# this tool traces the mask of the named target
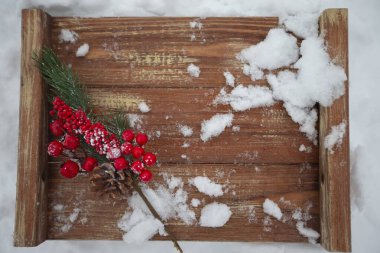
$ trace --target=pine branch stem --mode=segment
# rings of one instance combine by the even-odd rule
[[[163,221],[155,209],[147,198],[142,191],[136,179],[131,175],[132,179],[132,184],[135,191],[137,192],[144,202],[154,217],[159,220],[163,225],[164,223]],[[171,234],[167,227],[167,226],[164,225],[165,229],[166,232],[173,243],[178,252],[183,253],[183,251],[175,237]]]

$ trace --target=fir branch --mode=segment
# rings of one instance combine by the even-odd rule
[[[105,114],[98,116],[97,120],[102,122],[108,131],[114,133],[121,141],[122,137],[122,132],[127,129],[129,128],[129,124],[128,119],[125,113],[120,111],[112,113],[106,114]]]
[[[43,48],[40,53],[40,55],[36,52],[33,53],[32,57],[36,62],[39,69],[44,79],[50,87],[54,94],[61,98],[67,104],[71,107],[75,109],[80,109],[84,110],[87,114],[91,114],[90,105],[90,98],[88,94],[84,85],[80,83],[78,75],[72,71],[72,69],[60,61],[60,60],[51,48]]]
[[[98,163],[101,164],[108,162],[108,160],[105,155],[101,155],[95,151],[95,149],[85,142],[83,138],[80,138],[80,144],[87,156],[93,157],[97,159]]]

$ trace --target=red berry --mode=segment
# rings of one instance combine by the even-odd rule
[[[98,163],[96,158],[92,157],[86,157],[82,165],[82,168],[85,170],[90,172],[91,171],[96,167]]]
[[[151,166],[156,163],[156,156],[152,153],[147,153],[143,156],[143,160],[144,162],[147,166]]]
[[[143,171],[144,167],[143,163],[140,161],[134,161],[131,166],[131,169],[134,173],[139,174]]]
[[[142,147],[136,146],[137,147],[133,147],[132,152],[133,157],[135,157],[137,159],[141,157],[144,153],[144,149]]]
[[[142,146],[148,142],[148,137],[147,135],[142,133],[138,133],[136,137],[136,142],[141,146]]]
[[[79,167],[77,163],[71,160],[68,160],[61,166],[60,171],[61,175],[67,178],[71,178],[75,177],[78,173],[79,171]]]
[[[144,170],[140,173],[139,177],[142,182],[148,182],[152,179],[152,175],[151,171],[147,170]]]
[[[110,159],[115,159],[120,157],[121,156],[121,152],[119,148],[115,148],[113,147],[112,149],[111,147],[107,153],[107,158]]]
[[[62,143],[59,142],[55,140],[51,142],[50,142],[48,146],[47,151],[50,156],[57,157],[63,152],[63,147]]]
[[[60,136],[64,134],[64,131],[62,126],[60,122],[56,120],[54,121],[53,122],[49,124],[49,126],[51,133],[55,136]]]
[[[67,134],[66,133],[65,138],[63,142],[63,146],[68,149],[72,150],[76,149],[79,145],[80,143],[79,139],[75,136],[73,135]]]
[[[128,130],[123,131],[122,135],[122,139],[127,142],[131,142],[134,138],[134,132],[132,130],[128,129]]]
[[[116,170],[122,170],[127,168],[128,166],[128,161],[124,158],[126,157],[121,156],[123,157],[116,158],[114,161],[114,166]]]
[[[127,155],[131,153],[133,148],[133,145],[132,144],[128,142],[124,142],[121,146],[121,150],[124,155]]]

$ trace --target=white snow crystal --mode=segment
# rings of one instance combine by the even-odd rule
[[[189,183],[195,186],[198,190],[200,192],[212,197],[218,197],[223,195],[222,187],[223,186],[212,181],[207,177],[201,176],[197,176],[197,177],[189,179]]]
[[[63,204],[57,204],[53,206],[53,210],[56,211],[63,211],[65,207]]]
[[[175,176],[168,177],[170,176],[166,173],[160,173],[163,177],[170,190],[173,190],[178,187],[183,187],[183,182],[181,178],[179,177],[173,177]]]
[[[82,44],[77,50],[76,53],[76,57],[84,57],[89,51],[89,45],[86,43]]]
[[[315,37],[319,36],[318,35],[318,23],[319,13],[299,13],[296,15],[288,15],[281,17],[280,18],[280,23],[284,24],[286,28],[286,30],[288,30],[292,32],[296,35],[302,38]]]
[[[126,243],[135,244],[140,244],[148,240],[153,237],[156,233],[164,234],[164,226],[159,220],[154,218],[151,214],[147,214],[140,210],[141,209],[137,209],[132,212],[126,212],[123,216],[118,222],[118,226],[122,231],[127,232],[123,235],[123,239]]]
[[[281,210],[277,204],[271,200],[267,198],[264,202],[263,205],[263,209],[264,213],[266,213],[273,216],[274,217],[278,220],[282,220],[281,219],[283,215]]]
[[[194,207],[198,207],[201,203],[202,202],[198,199],[194,198],[191,200],[191,205]]]
[[[296,224],[297,229],[300,234],[301,235],[307,238],[308,238],[309,242],[315,244],[317,239],[320,237],[320,234],[316,231],[310,228],[305,227],[305,222],[301,221],[298,221]]]
[[[312,152],[312,147],[308,146],[303,145],[305,144],[301,144],[299,147],[299,151],[301,152],[310,153]]]
[[[182,146],[182,148],[186,148],[190,147],[190,143],[186,142],[184,142]]]
[[[128,119],[129,125],[133,128],[137,128],[135,129],[140,130],[142,126],[142,117],[140,115],[136,114],[128,114]]]
[[[150,111],[151,109],[147,104],[147,103],[143,101],[144,102],[140,102],[138,105],[139,110],[143,113],[146,113]]]
[[[258,44],[250,46],[251,47],[242,50],[237,56],[238,59],[247,64],[249,64],[250,70],[245,69],[245,73],[249,72],[252,76],[250,77],[254,80],[259,78],[255,77],[255,73],[259,72],[258,77],[261,77],[260,71],[263,69],[267,69],[272,70],[286,66],[296,62],[299,56],[299,49],[297,45],[297,39],[293,36],[287,33],[284,29],[280,28],[271,29],[268,34],[264,41],[258,43]]]
[[[183,185],[179,185],[179,187],[171,189],[166,188],[162,185],[158,185],[156,189],[154,190],[150,188],[145,185],[143,185],[142,189],[144,193],[153,206],[157,211],[161,218],[165,221],[171,218],[175,218],[180,219],[187,224],[192,224],[195,220],[195,213],[189,209],[189,207],[187,204],[188,196],[187,192],[183,189]],[[143,201],[135,191],[128,200],[129,206],[133,209],[140,209],[146,213],[150,213],[149,209],[148,209]]]
[[[207,120],[204,120],[201,125],[201,139],[205,142],[212,138],[213,137],[215,137],[219,135],[224,131],[226,127],[230,127],[232,124],[233,117],[234,117],[232,113],[229,113],[225,114],[218,114],[214,115],[211,119]]]
[[[221,204],[216,202],[212,202],[214,203],[209,204],[202,208],[200,220],[199,224],[203,227],[221,227],[225,225],[228,221],[230,218],[232,214],[229,207],[225,204]]]
[[[300,124],[300,131],[304,132],[308,138],[316,143],[317,132],[315,126],[317,119],[317,112],[313,108],[317,102],[324,106],[330,106],[334,100],[343,95],[345,90],[344,82],[347,78],[342,68],[332,63],[326,50],[322,39],[317,37],[311,37],[304,40],[301,45],[301,53],[302,57],[294,64],[294,68],[298,69],[297,74],[288,70],[281,71],[277,75],[269,74],[267,79],[273,90],[273,95],[276,100],[284,101],[284,106],[293,120]]]
[[[233,126],[232,129],[233,132],[239,132],[240,130],[240,126],[236,125],[237,126]]]
[[[156,189],[154,190],[146,185],[140,185],[144,194],[160,216],[163,221],[167,221],[172,218],[178,219],[182,220],[185,224],[190,225],[196,220],[194,212],[190,210],[187,203],[188,197],[187,193],[183,188],[183,183],[181,178],[175,177],[170,177],[165,173],[161,173],[169,188],[162,185],[158,184]],[[135,191],[128,199],[128,204],[132,211],[126,212],[122,218],[118,221],[118,226],[122,231],[126,232],[123,236],[123,240],[128,243],[141,243],[148,240],[156,234],[165,235],[163,224],[160,221],[153,217],[145,203]]]
[[[230,94],[226,94],[223,89],[214,101],[215,104],[230,104],[234,111],[243,111],[254,108],[273,105],[275,103],[272,92],[268,87],[259,86],[255,85],[244,86],[240,84],[232,90]]]
[[[193,133],[193,129],[190,127],[186,125],[178,125],[179,130],[184,137],[190,137]]]
[[[202,29],[203,25],[199,20],[195,20],[190,22],[189,21],[190,28],[194,29],[197,28],[200,30]]]
[[[334,153],[333,149],[335,146],[339,146],[338,147],[342,144],[343,138],[345,134],[346,130],[346,124],[347,123],[343,122],[338,125],[334,126],[331,127],[331,131],[330,132],[324,139],[324,147],[330,151],[330,153]]]
[[[191,63],[189,66],[188,64],[187,71],[190,75],[190,76],[195,77],[199,77],[201,72],[199,67]]]
[[[227,71],[226,70],[223,74],[226,80],[226,84],[232,87],[234,87],[235,83],[235,79],[233,75],[229,72]]]
[[[61,29],[61,31],[58,37],[60,42],[67,42],[74,43],[79,37],[77,33],[73,31],[66,29]]]
[[[73,212],[70,214],[69,219],[71,223],[74,223],[76,221],[81,210],[80,208],[74,208]]]

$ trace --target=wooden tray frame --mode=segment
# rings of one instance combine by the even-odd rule
[[[14,246],[23,247],[37,246],[47,239],[47,196],[46,192],[47,182],[46,170],[47,166],[46,146],[47,140],[47,133],[43,130],[47,129],[48,118],[46,93],[47,88],[31,58],[32,52],[37,51],[44,46],[49,46],[51,16],[39,9],[24,9],[22,13],[22,39],[21,72],[20,107],[18,165],[16,208],[16,216],[14,238]],[[347,252],[351,251],[350,202],[349,170],[350,166],[349,155],[349,138],[348,81],[345,82],[346,90],[345,95],[335,101],[333,105],[327,108],[320,106],[319,125],[320,146],[323,142],[324,137],[330,130],[332,125],[336,125],[343,121],[347,121],[347,132],[343,140],[342,147],[332,155],[321,146],[319,155],[320,165],[320,207],[321,245],[329,251],[340,251]],[[324,34],[330,56],[335,62],[343,67],[348,75],[348,44],[347,9],[328,9],[323,12],[319,19],[320,31]]]

